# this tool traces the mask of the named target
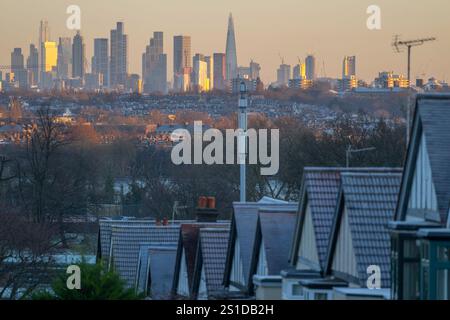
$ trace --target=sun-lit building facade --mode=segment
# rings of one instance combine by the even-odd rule
[[[56,42],[49,42],[49,41],[44,43],[43,49],[44,49],[43,53],[43,57],[44,67],[45,72],[52,72],[57,66],[58,51],[57,44]]]

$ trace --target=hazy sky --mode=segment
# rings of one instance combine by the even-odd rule
[[[66,29],[66,7],[72,4],[80,5],[82,12],[82,32],[87,45],[87,57],[90,62],[94,37],[108,37],[117,20],[125,22],[125,29],[129,37],[129,58],[130,72],[141,73],[141,55],[154,31],[164,31],[165,51],[168,55],[168,78],[172,79],[172,44],[174,35],[183,34],[192,36],[192,55],[198,52],[208,55],[214,52],[225,52],[227,18],[230,11],[234,14],[239,65],[248,65],[251,58],[261,64],[263,81],[267,82],[276,80],[276,69],[280,63],[279,53],[285,58],[285,62],[293,65],[297,63],[297,56],[303,58],[308,53],[314,53],[318,60],[318,76],[340,77],[343,55],[357,55],[357,77],[372,80],[380,70],[392,70],[406,75],[406,53],[396,55],[390,45],[394,34],[400,34],[404,39],[433,36],[437,37],[438,41],[413,50],[413,77],[435,76],[439,79],[450,80],[450,0],[278,0],[274,1],[262,0],[13,0],[0,0],[0,65],[10,65],[10,53],[14,47],[22,47],[28,56],[29,42],[37,43],[40,19],[47,19],[50,25],[52,41],[61,36],[74,36],[74,31]],[[366,26],[366,8],[373,4],[380,5],[382,12],[382,29],[378,31],[369,31]]]

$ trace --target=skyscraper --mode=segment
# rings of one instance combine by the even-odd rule
[[[142,77],[144,84],[144,92],[149,93],[158,92],[167,93],[167,55],[163,53],[164,49],[163,32],[154,32],[153,36],[150,41],[142,58]]]
[[[233,18],[231,13],[230,13],[228,22],[228,26],[226,46],[226,74],[227,74],[226,78],[229,83],[231,83],[231,80],[237,77],[237,68],[238,70],[237,56],[235,36],[234,23]]]
[[[298,80],[298,79],[302,79],[302,80],[306,79],[306,65],[304,62],[300,61],[299,60],[299,64],[296,65],[293,70],[293,79]]]
[[[356,76],[356,57],[354,56],[345,56],[343,62],[343,69],[342,78],[344,78],[352,76]]]
[[[40,83],[40,87],[44,89],[48,89],[52,88],[53,82],[54,77],[56,77],[57,66],[58,48],[56,42],[47,41],[43,44],[42,51],[42,55],[41,60],[43,61],[42,68]]]
[[[314,56],[312,55],[308,55],[305,60],[306,70],[306,79],[309,80],[315,80],[316,78],[316,60]]]
[[[214,53],[213,58],[214,62],[213,81],[213,85],[214,89],[221,90],[225,90],[226,88],[226,55],[223,53]]]
[[[78,78],[83,79],[85,74],[85,45],[83,39],[83,38],[80,33],[80,31],[77,31],[77,33],[74,37],[72,47],[72,77],[74,78]]]
[[[14,48],[13,52],[11,54],[11,72],[14,73],[16,81],[18,81],[20,89],[21,88],[26,88],[27,86],[27,73],[25,68],[24,59],[21,48]]]
[[[116,29],[111,31],[111,40],[110,47],[111,45],[110,58],[110,86],[113,88],[120,88],[124,89],[127,85],[128,73],[128,36],[124,34],[124,24],[121,22],[117,22]]]
[[[29,55],[27,59],[28,82],[29,87],[33,87],[37,85],[38,83],[38,77],[39,57],[38,50],[34,44],[30,44]]]
[[[57,44],[56,42],[46,41],[43,46],[42,59],[44,68],[43,69],[43,73],[48,73],[56,70],[57,65],[57,61],[58,51]]]
[[[101,84],[105,87],[109,86],[109,66],[108,43],[108,39],[104,38],[98,38],[94,40],[94,54],[92,58],[92,73],[95,75],[100,75]]]
[[[205,59],[205,61],[207,65],[207,70],[208,86],[209,86],[208,90],[212,90],[214,87],[214,60],[213,56],[206,56]]]
[[[39,35],[38,53],[40,57],[40,65],[38,70],[39,78],[40,80],[41,78],[41,73],[46,72],[45,69],[46,69],[44,57],[44,46],[46,42],[50,41],[50,29],[48,23],[49,22],[45,20],[41,20],[40,22]]]
[[[289,84],[289,80],[291,75],[291,66],[286,64],[281,64],[278,70],[277,71],[277,82],[279,86],[286,86]]]
[[[58,49],[57,73],[58,79],[68,79],[70,76],[70,68],[72,61],[72,39],[69,37],[62,37],[64,38],[59,38]]]
[[[187,82],[190,73],[188,69],[192,69],[191,58],[191,36],[181,36],[174,36],[174,52],[173,56],[174,88],[175,91],[185,91],[189,86]]]
[[[341,84],[340,86],[342,91],[351,90],[358,86],[358,82],[356,76],[356,57],[354,56],[345,56],[343,62],[343,67]]]
[[[207,73],[208,69],[208,66],[204,55],[202,54],[196,54],[193,58],[192,87],[195,91],[200,92],[205,91],[209,91],[209,81]]]
[[[250,66],[250,78],[253,80],[255,80],[259,78],[260,76],[260,72],[261,68],[259,63],[257,63],[252,60],[251,59]]]

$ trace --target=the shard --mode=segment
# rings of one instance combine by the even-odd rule
[[[230,12],[228,23],[228,27],[226,47],[226,75],[228,82],[237,77],[237,71],[238,67],[237,60],[236,44],[235,37],[234,24],[232,15]]]

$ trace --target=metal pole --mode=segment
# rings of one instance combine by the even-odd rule
[[[410,86],[411,76],[411,50],[412,46],[410,44],[408,47],[408,76],[407,74],[408,78],[409,84]]]
[[[351,146],[352,145],[348,146],[348,148],[346,152],[346,167],[349,168],[350,164],[350,156],[351,150]]]
[[[410,125],[411,111],[411,61],[411,51],[412,45],[408,46],[408,93],[406,111],[406,145],[408,148],[409,142],[410,129],[411,123]]]
[[[240,130],[238,140],[238,159],[240,166],[240,202],[246,202],[246,169],[247,147],[247,107],[248,103],[247,94],[247,90],[244,80],[240,84],[239,110],[239,128]]]

